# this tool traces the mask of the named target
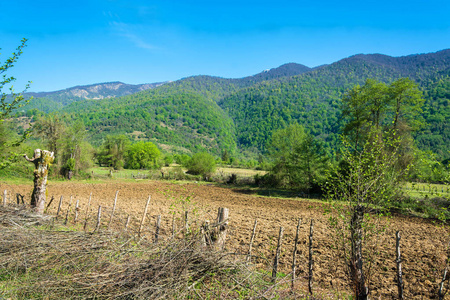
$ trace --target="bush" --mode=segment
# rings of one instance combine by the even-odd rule
[[[158,167],[157,160],[160,156],[160,152],[158,148],[153,143],[149,142],[139,142],[130,146],[128,150],[127,157],[127,167],[131,169],[149,169]]]
[[[203,177],[207,177],[211,176],[214,172],[216,167],[216,162],[213,156],[208,153],[204,152],[200,152],[192,156],[192,158],[187,162],[186,166],[189,174],[198,175],[202,175]]]

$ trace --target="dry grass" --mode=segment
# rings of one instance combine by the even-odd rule
[[[219,252],[204,246],[200,234],[192,233],[181,238],[172,238],[155,243],[144,238],[140,239],[124,231],[103,231],[91,233],[76,230],[72,227],[63,226],[61,221],[49,216],[42,217],[31,212],[25,208],[10,207],[6,208],[0,207],[0,228],[2,238],[0,242],[0,298],[13,299],[248,299],[299,298],[284,291],[289,282],[273,285],[267,275],[246,265],[245,256],[241,258],[231,253]]]

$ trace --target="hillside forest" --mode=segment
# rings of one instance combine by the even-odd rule
[[[313,68],[291,63],[251,76],[235,79],[206,76],[193,76],[176,81],[135,86],[118,83],[107,83],[52,92],[38,93],[7,93],[6,88],[15,78],[6,79],[2,85],[2,112],[0,150],[3,176],[26,176],[29,167],[20,159],[23,153],[31,153],[33,148],[44,148],[54,152],[56,158],[51,176],[89,176],[88,170],[95,165],[119,169],[156,169],[176,163],[185,167],[197,153],[212,158],[216,164],[259,169],[269,171],[265,177],[256,179],[261,184],[310,191],[324,191],[321,187],[328,169],[342,167],[342,149],[350,146],[356,151],[377,134],[380,140],[388,139],[398,144],[394,147],[398,153],[398,168],[408,168],[408,180],[431,182],[448,182],[450,147],[450,49],[434,53],[395,57],[376,54],[370,55],[356,55],[331,64]],[[12,65],[9,60],[18,60],[22,48],[1,67],[4,74]]]

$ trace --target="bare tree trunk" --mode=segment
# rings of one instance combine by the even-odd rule
[[[36,212],[42,214],[45,208],[46,193],[46,189],[49,165],[54,161],[54,153],[46,150],[35,149],[33,158],[28,158],[26,154],[24,156],[27,161],[34,163],[35,167],[34,176],[34,188],[32,193],[31,202],[31,207],[35,208]]]
[[[364,215],[364,207],[358,204],[354,209],[353,216],[351,222],[351,256],[349,264],[350,269],[350,273],[353,289],[355,293],[355,299],[362,300],[368,299],[368,287],[366,283],[363,268],[362,248],[363,232],[362,228]]]

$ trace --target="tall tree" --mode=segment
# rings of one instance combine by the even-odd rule
[[[412,81],[408,78],[401,78],[390,85],[388,89],[388,97],[393,115],[392,127],[396,130],[402,132],[411,132],[412,130],[416,130],[423,124],[423,120],[420,115],[424,101],[423,94],[419,89],[417,84]]]
[[[370,259],[377,250],[368,246],[373,240],[380,229],[376,220],[384,214],[399,197],[401,182],[408,170],[400,170],[396,167],[399,157],[398,153],[400,145],[399,138],[392,135],[382,136],[374,127],[362,145],[356,149],[353,143],[344,136],[340,154],[342,161],[340,168],[331,173],[327,181],[328,199],[336,209],[334,216],[329,219],[336,232],[335,236],[337,249],[341,251],[340,256],[344,258],[351,289],[354,293],[355,299],[367,299],[370,292]],[[369,215],[375,207],[378,213]]]
[[[61,139],[62,147],[62,151],[60,152],[61,166],[62,166],[61,173],[69,177],[70,178],[72,174],[76,174],[91,167],[93,163],[92,159],[94,150],[90,144],[86,141],[87,135],[86,129],[84,123],[80,120],[75,122],[70,126],[67,127]]]
[[[301,125],[295,123],[274,132],[267,146],[269,154],[273,161],[273,166],[270,171],[275,177],[276,181],[281,185],[286,187],[299,189],[309,191],[313,188],[317,187],[320,180],[320,172],[325,168],[327,161],[327,157],[320,144],[314,138],[311,134],[307,133]]]
[[[130,139],[125,135],[118,135],[114,136],[108,135],[104,140],[102,145],[100,149],[97,153],[97,158],[100,164],[101,165],[105,165],[109,167],[112,167],[117,170],[123,168],[125,164],[126,151],[131,144]]]
[[[372,127],[376,127],[379,131],[384,122],[384,118],[388,108],[389,101],[386,94],[387,88],[385,84],[372,79],[367,79],[364,85],[362,86],[357,85],[344,95],[341,106],[344,123],[343,131],[357,147],[363,143],[365,138]]]
[[[329,179],[329,199],[334,200],[345,201],[344,210],[338,215],[347,216],[342,225],[335,226],[341,230],[342,248],[348,254],[346,263],[352,288],[355,292],[355,299],[367,299],[370,292],[366,276],[369,268],[364,266],[364,248],[367,244],[373,225],[366,216],[374,206],[380,209],[389,208],[391,202],[398,199],[399,187],[404,175],[408,172],[412,159],[413,142],[411,132],[418,127],[417,117],[423,102],[422,94],[411,80],[402,78],[387,86],[372,80],[367,80],[363,87],[356,86],[347,93],[343,99],[343,116],[347,122],[344,127],[343,145],[341,149],[341,169]],[[371,251],[366,249],[366,254]]]
[[[40,137],[49,151],[54,152],[55,159],[58,160],[58,156],[60,151],[63,146],[61,142],[67,128],[65,121],[63,120],[61,116],[55,113],[50,114],[38,117],[33,127],[33,131],[35,132],[36,136]]]

